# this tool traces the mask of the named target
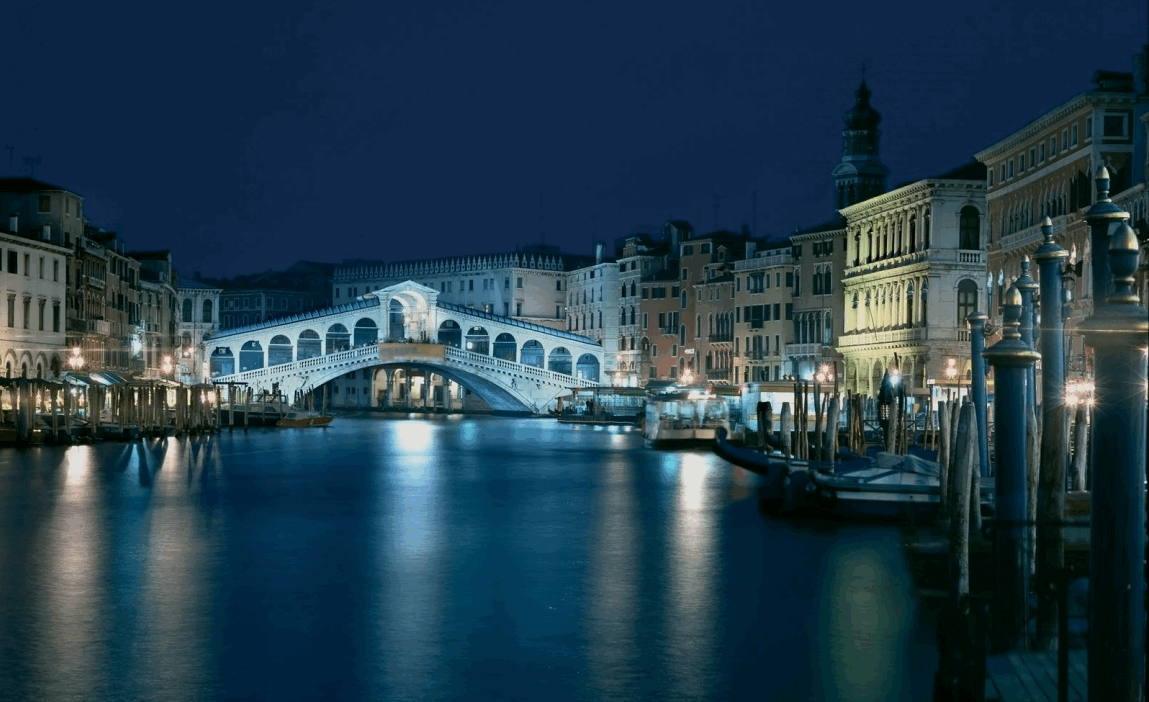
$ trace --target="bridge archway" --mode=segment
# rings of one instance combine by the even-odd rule
[[[306,329],[299,333],[298,339],[297,356],[298,360],[304,360],[317,357],[323,355],[322,345],[322,341],[316,331],[310,329]]]
[[[293,349],[290,339],[284,335],[276,335],[269,340],[267,366],[273,366],[293,362]]]
[[[459,324],[453,320],[448,319],[441,323],[439,327],[437,337],[438,343],[456,348],[462,348],[462,333]]]
[[[365,317],[358,320],[355,325],[354,329],[353,340],[354,346],[357,347],[378,343],[378,327],[374,320]]]
[[[493,356],[500,359],[512,362],[516,362],[517,348],[517,343],[514,337],[508,333],[501,333],[494,339],[493,350]]]
[[[391,298],[388,302],[388,341],[403,341],[406,337],[406,316],[404,306],[401,300],[397,298]]]
[[[548,362],[547,369],[554,372],[566,375],[572,375],[572,356],[569,350],[564,347],[560,346],[551,350],[548,357]]]
[[[582,354],[578,359],[575,367],[576,373],[576,377],[580,380],[585,381],[598,382],[600,378],[600,365],[598,359],[591,354]]]
[[[329,327],[326,335],[325,354],[331,354],[350,349],[350,334],[346,326],[340,323],[336,323]]]
[[[465,340],[465,346],[466,350],[485,355],[490,355],[490,339],[489,334],[485,328],[481,326],[473,326],[467,332]]]
[[[257,341],[253,340],[244,343],[240,350],[239,359],[240,372],[262,368],[266,365],[262,345]]]
[[[236,372],[234,355],[230,348],[226,347],[221,347],[213,350],[210,359],[209,367],[211,377],[225,375],[230,375]]]
[[[519,362],[524,365],[541,369],[545,367],[545,356],[543,346],[537,340],[529,340],[523,344]]]

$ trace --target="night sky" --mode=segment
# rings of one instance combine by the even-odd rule
[[[24,156],[40,157],[36,176],[82,193],[90,221],[119,231],[132,248],[172,248],[180,271],[228,274],[284,266],[298,259],[404,258],[499,251],[542,240],[579,254],[589,252],[592,241],[658,228],[666,218],[688,218],[701,230],[752,224],[752,192],[758,191],[757,234],[780,237],[832,214],[829,173],[839,158],[842,113],[850,107],[863,62],[883,122],[882,153],[892,184],[943,171],[1085,88],[1096,68],[1131,71],[1132,56],[1149,37],[1149,11],[1144,0],[931,3],[913,2],[857,3],[665,0],[651,3],[522,1],[320,3],[283,0],[273,3],[211,2],[138,4],[76,2],[24,3],[6,8],[3,37],[4,107],[0,111],[0,144],[15,147],[15,158],[0,150],[0,169],[25,174]]]

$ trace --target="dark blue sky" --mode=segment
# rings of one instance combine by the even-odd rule
[[[91,221],[119,230],[132,247],[172,247],[180,270],[228,273],[282,266],[297,259],[402,258],[496,251],[544,238],[573,252],[587,252],[594,238],[608,239],[679,216],[706,230],[714,227],[714,194],[721,194],[717,225],[733,228],[751,220],[751,192],[758,191],[758,233],[779,236],[831,214],[829,172],[839,157],[841,121],[865,61],[875,105],[884,115],[882,153],[894,183],[948,168],[1089,85],[1095,68],[1130,70],[1133,53],[1149,38],[1145,0],[1004,2],[980,0],[942,6],[919,2],[843,3],[740,0],[558,3],[522,1],[318,3],[283,0],[274,3],[206,2],[179,5],[73,2],[25,3],[4,13],[5,108],[0,109],[0,144],[16,147],[15,168],[0,151],[0,168],[23,172],[22,156],[40,155],[38,176],[83,193]]]

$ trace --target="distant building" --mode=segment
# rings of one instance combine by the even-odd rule
[[[77,248],[78,275],[73,280],[72,298],[77,301],[76,331],[68,334],[75,334],[88,368],[128,372],[143,372],[146,368],[143,330],[140,324],[140,262],[128,255],[116,233],[87,225]]]
[[[665,243],[647,235],[635,235],[624,239],[618,252],[619,314],[619,345],[613,385],[634,387],[643,385],[648,374],[641,345],[645,328],[641,307],[641,283],[654,277],[664,270],[667,258],[667,248]]]
[[[0,213],[9,233],[43,241],[71,249],[86,230],[83,215],[83,197],[65,188],[32,178],[20,177],[0,178]]]
[[[180,380],[186,383],[195,383],[204,382],[210,378],[209,360],[206,355],[203,339],[220,328],[218,315],[222,290],[194,280],[180,280],[177,290],[178,302],[178,321],[179,351],[177,355]]]
[[[0,316],[0,355],[5,377],[30,377],[53,378],[63,370],[66,359],[64,304],[67,292],[66,274],[68,249],[51,243],[6,233],[0,233],[0,279],[5,287]]]
[[[620,312],[619,264],[611,261],[605,261],[603,245],[599,243],[596,247],[596,255],[594,264],[573,270],[566,275],[566,330],[597,340],[604,348],[604,369],[576,368],[576,378],[612,384],[618,367],[618,359]]]
[[[333,303],[349,302],[360,296],[396,283],[411,280],[438,290],[440,301],[464,306],[562,329],[566,328],[566,298],[564,286],[567,272],[594,263],[593,257],[561,254],[555,247],[536,246],[523,248],[510,253],[441,258],[391,263],[377,262],[347,262],[336,267],[332,287]]]
[[[329,306],[333,264],[301,261],[283,270],[241,275],[230,278],[201,278],[199,282],[207,286],[220,289],[218,314],[220,329],[230,329]]]
[[[909,390],[918,394],[946,381],[944,369],[952,357],[963,383],[968,383],[970,348],[965,319],[972,312],[985,309],[984,296],[980,294],[987,273],[983,245],[986,235],[985,168],[976,162],[939,176],[916,181],[841,210],[846,220],[846,266],[844,274],[845,330],[838,343],[844,358],[846,389],[874,396],[886,371],[896,363]]]
[[[842,372],[836,347],[843,331],[844,315],[843,295],[841,285],[846,259],[845,221],[841,217],[821,225],[798,231],[791,238],[791,258],[794,265],[794,312],[791,342],[785,350],[785,355],[790,362],[792,376],[806,380],[810,380],[823,364],[828,364],[836,374]]]
[[[794,305],[797,291],[791,246],[787,244],[759,250],[734,264],[735,290],[735,307],[733,311],[734,357],[734,382],[741,384],[780,380],[793,374],[793,365],[786,355],[794,332]]]

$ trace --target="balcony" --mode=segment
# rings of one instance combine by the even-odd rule
[[[839,347],[866,346],[870,345],[894,343],[913,343],[925,341],[929,336],[925,327],[860,332],[843,334],[839,341]]]
[[[822,357],[824,345],[820,343],[792,343],[785,345],[785,354],[788,358],[803,357]]]

